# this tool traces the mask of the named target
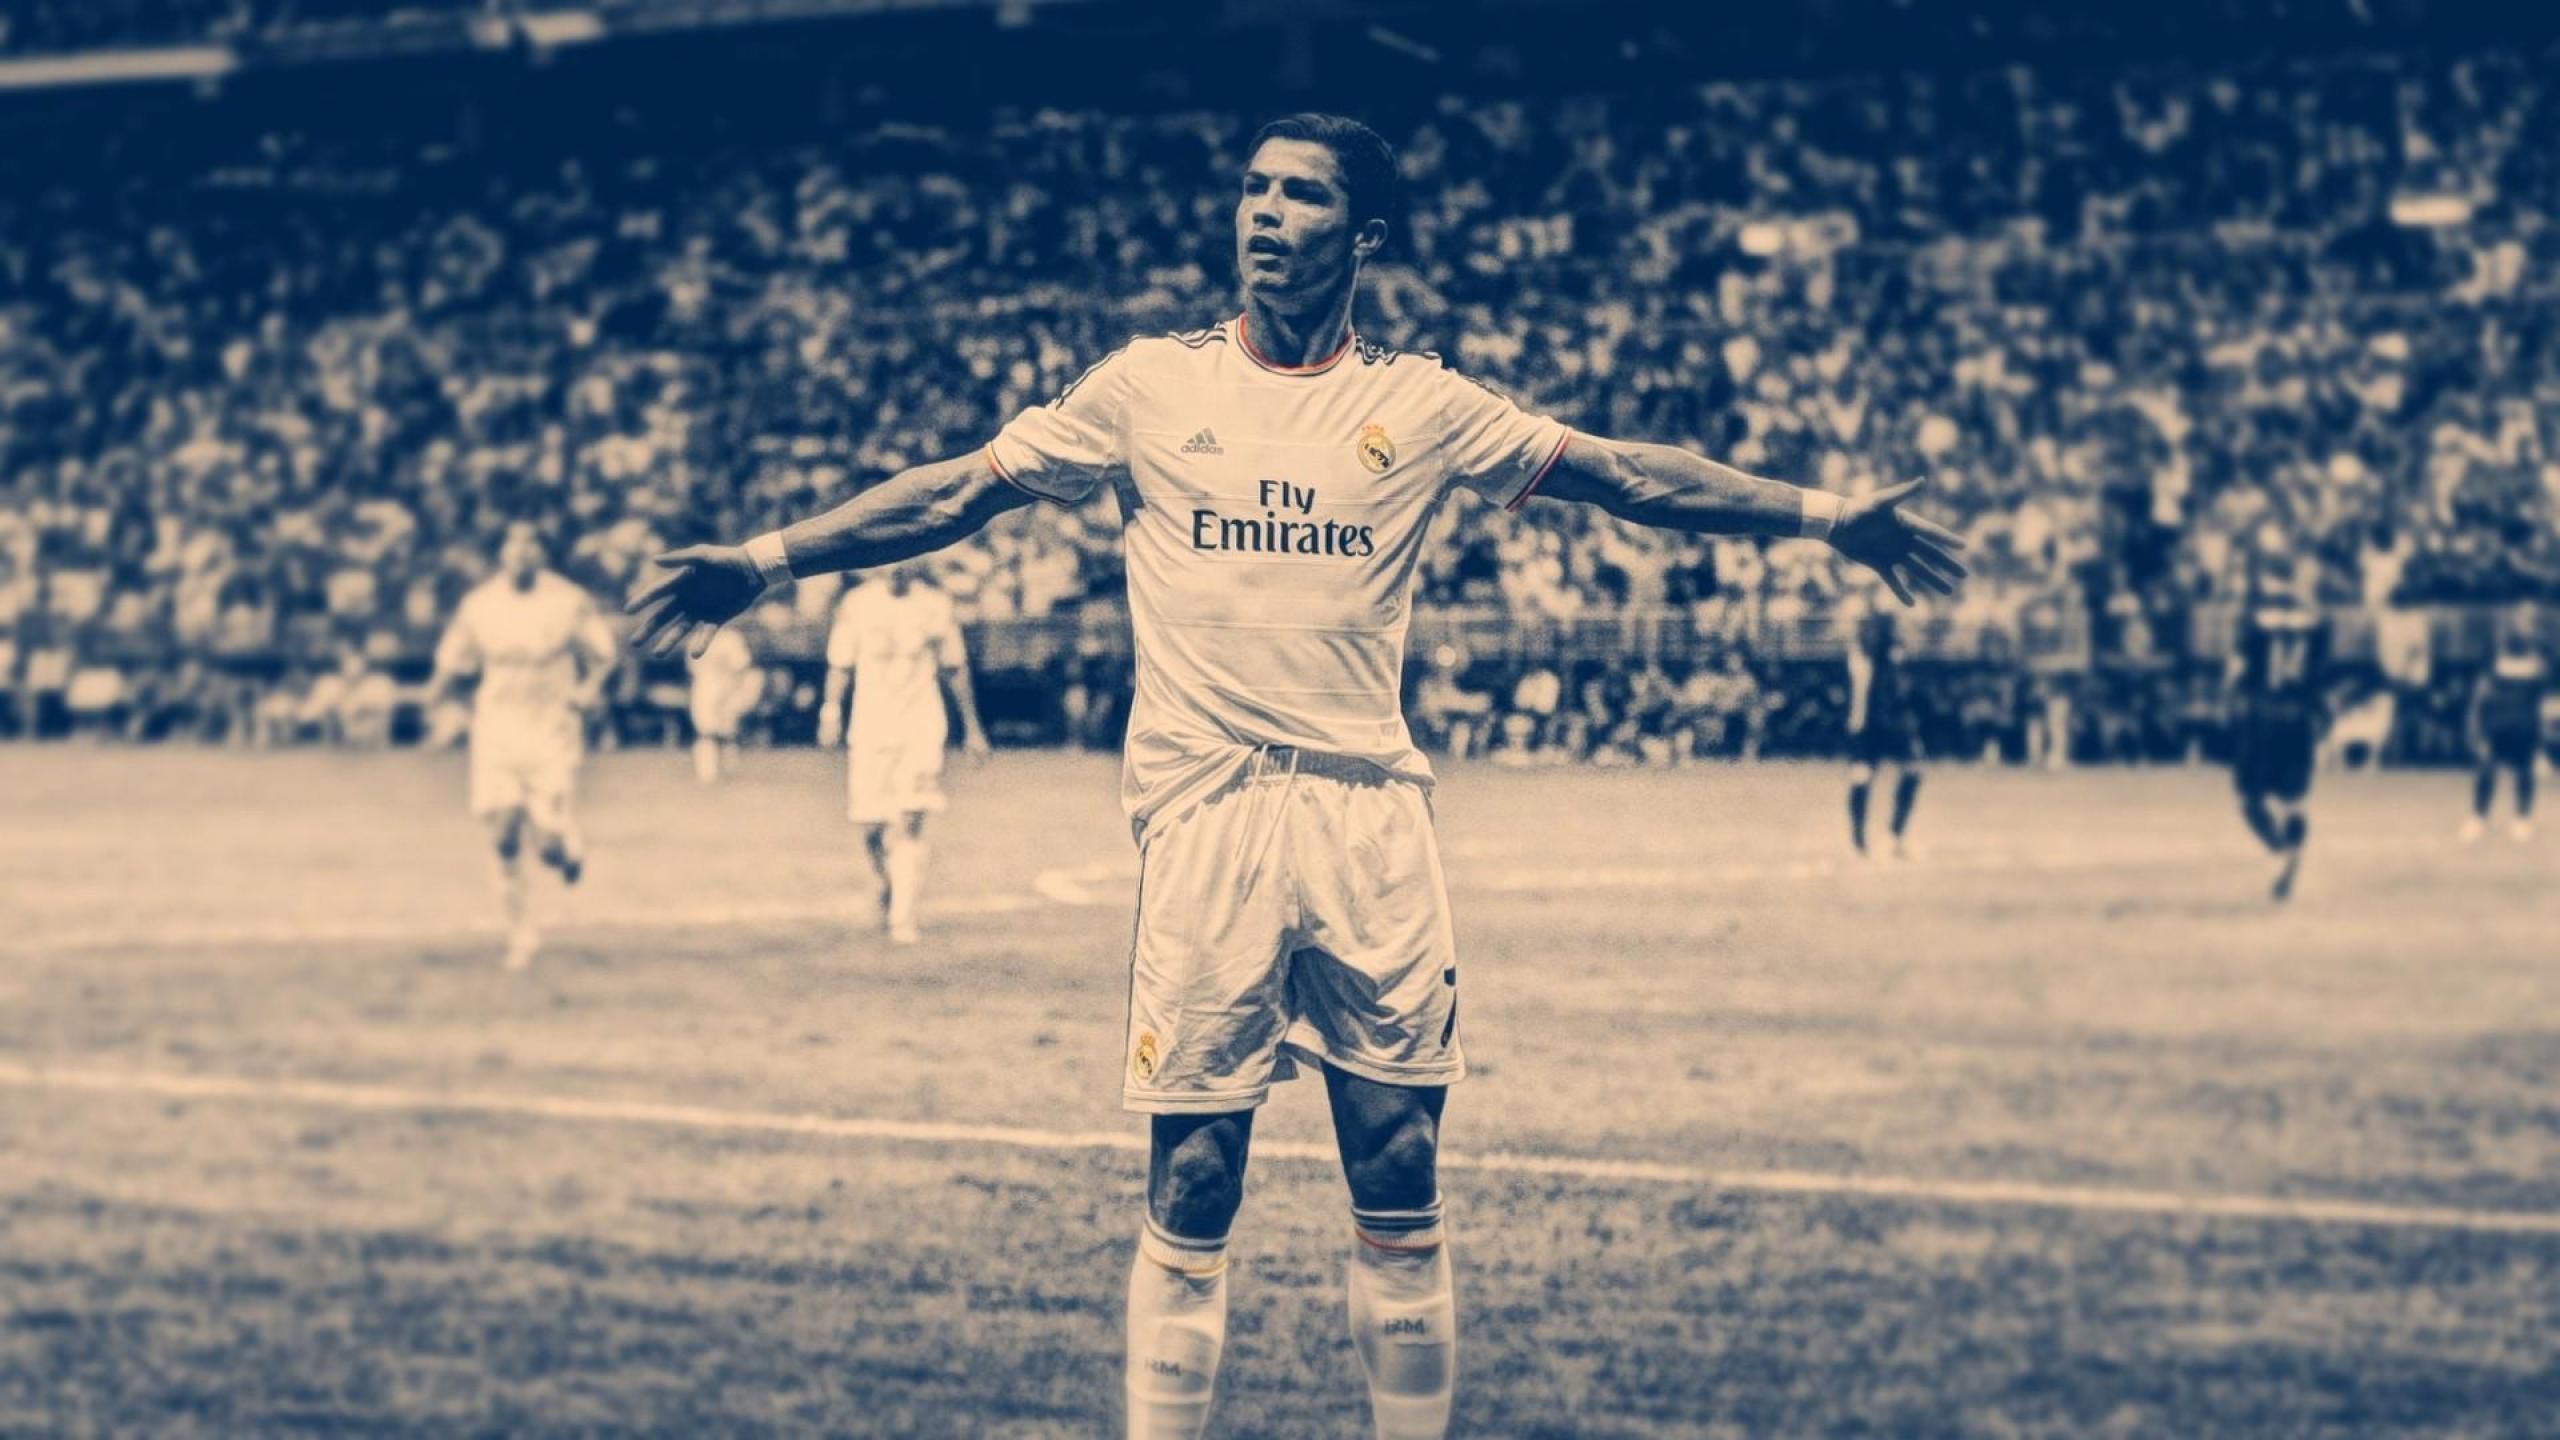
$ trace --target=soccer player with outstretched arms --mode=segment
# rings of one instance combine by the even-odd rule
[[[1136,340],[1099,361],[1049,405],[1023,411],[979,451],[907,470],[826,513],[739,544],[678,549],[631,599],[644,646],[704,644],[713,629],[792,576],[884,566],[953,543],[1006,512],[1038,501],[1074,505],[1108,487],[1121,513],[1136,670],[1122,790],[1142,859],[1122,1073],[1124,1105],[1151,1118],[1146,1204],[1127,1292],[1127,1435],[1197,1437],[1207,1423],[1226,1326],[1228,1230],[1240,1202],[1255,1113],[1273,1083],[1310,1066],[1323,1074],[1350,1197],[1348,1313],[1379,1437],[1440,1437],[1448,1427],[1457,1362],[1451,1259],[1435,1165],[1446,1091],[1466,1070],[1457,1025],[1458,963],[1427,796],[1433,775],[1399,711],[1399,678],[1426,523],[1457,488],[1512,509],[1537,496],[1676,531],[1813,537],[1882,574],[1895,593],[1951,592],[1963,573],[1955,535],[1903,509],[1917,481],[1852,498],[1755,477],[1674,446],[1600,439],[1523,410],[1428,355],[1387,350],[1357,336],[1351,318],[1359,269],[1389,242],[1397,169],[1387,144],[1356,121],[1301,114],[1266,125],[1251,145],[1233,211],[1243,313],[1198,331]]]

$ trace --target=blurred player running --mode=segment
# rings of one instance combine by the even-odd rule
[[[2510,833],[2517,842],[2530,840],[2542,726],[2541,711],[2550,671],[2536,641],[2534,610],[2529,605],[2516,608],[2501,623],[2497,654],[2478,682],[2470,709],[2468,730],[2476,761],[2472,814],[2460,834],[2467,844],[2484,835],[2495,797],[2498,770],[2505,768],[2512,776],[2514,812]]]
[[[660,558],[670,572],[632,597],[644,645],[693,643],[789,576],[880,565],[946,545],[1035,498],[1076,505],[1108,487],[1118,498],[1137,663],[1122,794],[1139,839],[1141,874],[1122,1069],[1124,1106],[1152,1117],[1146,1213],[1128,1282],[1126,1374],[1129,1436],[1193,1437],[1206,1425],[1225,1333],[1227,1239],[1242,1193],[1256,1106],[1302,1065],[1322,1069],[1352,1205],[1347,1308],[1378,1437],[1439,1437],[1448,1425],[1455,1374],[1455,1309],[1435,1159],[1447,1085],[1463,1077],[1453,934],[1428,800],[1432,769],[1413,744],[1397,700],[1414,583],[1429,519],[1459,487],[1510,508],[1538,492],[1674,531],[1822,537],[1908,598],[1913,586],[1949,593],[1962,574],[1953,534],[1900,510],[1916,483],[1853,499],[1753,477],[1675,447],[1602,440],[1525,411],[1439,362],[1362,342],[1350,324],[1358,271],[1387,242],[1397,164],[1375,133],[1335,116],[1291,116],[1255,136],[1233,214],[1245,313],[1203,330],[1135,341],[1098,363],[1048,406],[1022,412],[981,452],[908,470],[827,514],[735,546],[697,546]]]
[[[1850,688],[1849,729],[1852,741],[1853,766],[1848,801],[1852,843],[1860,857],[1868,855],[1867,830],[1872,785],[1884,766],[1896,769],[1890,820],[1891,854],[1896,859],[1908,858],[1905,834],[1923,778],[1908,671],[1896,616],[1880,608],[1859,617],[1847,653]]]
[[[478,674],[469,738],[469,803],[493,841],[508,939],[504,963],[512,970],[530,965],[540,938],[529,913],[523,854],[528,845],[571,886],[581,877],[585,849],[573,815],[573,784],[583,756],[585,717],[597,707],[617,654],[614,637],[590,595],[546,566],[542,539],[533,524],[518,521],[505,531],[497,574],[468,593],[438,646],[429,696],[441,696],[461,677]]]
[[[2250,596],[2243,610],[2228,666],[2234,781],[2245,822],[2278,861],[2271,895],[2280,902],[2289,898],[2298,876],[2309,827],[2305,804],[2311,785],[2325,707],[2320,686],[2327,662],[2327,629],[2297,583],[2291,562],[2270,556],[2253,568]]]
[[[736,761],[739,724],[761,696],[762,678],[747,642],[732,629],[723,629],[701,655],[686,657],[690,673],[689,716],[694,732],[692,752],[696,776],[702,784],[714,784]]]
[[[825,645],[829,670],[819,718],[819,744],[833,746],[841,732],[848,743],[848,811],[878,884],[880,920],[895,944],[914,944],[919,938],[918,907],[928,850],[927,817],[944,809],[941,779],[949,736],[944,690],[961,718],[964,750],[976,757],[990,749],[977,711],[964,642],[949,596],[917,575],[911,565],[901,565],[850,590],[840,601]],[[851,690],[851,724],[845,725],[847,689]]]

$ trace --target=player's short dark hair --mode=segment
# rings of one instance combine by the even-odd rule
[[[1392,232],[1400,217],[1401,182],[1397,159],[1391,146],[1377,133],[1357,120],[1329,113],[1303,112],[1276,118],[1260,128],[1247,150],[1248,157],[1272,139],[1298,140],[1322,145],[1332,153],[1343,176],[1346,205],[1355,229],[1373,219],[1385,222]]]

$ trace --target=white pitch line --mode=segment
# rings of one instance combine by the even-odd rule
[[[2560,1212],[2513,1211],[2248,1194],[2197,1194],[2158,1190],[1894,1176],[1860,1176],[1789,1170],[1722,1170],[1695,1165],[1496,1151],[1443,1153],[1442,1169],[1497,1175],[1640,1184],[1773,1195],[1873,1198],[1892,1201],[2206,1219],[2560,1237]],[[641,1101],[537,1096],[486,1091],[436,1091],[306,1080],[52,1067],[0,1060],[0,1086],[210,1101],[265,1101],[371,1113],[443,1113],[838,1139],[1050,1151],[1143,1152],[1145,1142],[1133,1132],[1048,1130],[1028,1127],[734,1110]],[[1331,1147],[1306,1142],[1262,1141],[1253,1150],[1267,1158],[1326,1164],[1336,1159]]]
[[[1852,874],[1886,876],[1966,873],[2063,872],[2220,862],[2221,856],[2152,849],[2011,851],[1986,847],[1928,854],[1916,864],[1872,867],[1825,850],[1760,861],[1564,866],[1460,866],[1450,877],[1459,894],[1567,894],[1610,891],[1683,891],[1711,898],[1721,889],[1753,883],[1823,880]],[[446,923],[414,918],[262,922],[215,926],[165,921],[0,936],[0,956],[41,956],[100,949],[178,949],[330,943],[419,943],[494,939],[500,930],[484,921]],[[605,931],[821,921],[868,925],[870,916],[853,900],[789,900],[635,909],[613,917],[582,915],[545,927],[556,936]],[[1032,894],[986,893],[927,903],[926,916],[1000,915],[1055,905],[1077,908],[1127,906],[1136,874],[1135,860],[1113,860],[1039,870],[1032,879]],[[2404,837],[2361,837],[2323,842],[2323,854],[2392,855],[2442,847]]]
[[[265,945],[493,940],[503,933],[495,924],[479,920],[444,923],[416,918],[254,922],[227,926],[172,922],[101,926],[0,939],[0,955],[29,956],[108,948],[187,949]],[[555,937],[592,932],[834,920],[868,928],[876,920],[865,905],[844,899],[793,900],[634,909],[609,916],[587,915],[560,919],[543,927]],[[1038,908],[1040,901],[1023,894],[961,895],[925,904],[926,917],[1007,914]]]

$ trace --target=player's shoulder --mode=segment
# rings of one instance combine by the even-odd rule
[[[1362,336],[1354,349],[1363,373],[1393,394],[1419,403],[1445,406],[1489,402],[1516,406],[1518,400],[1505,389],[1432,350],[1402,350],[1371,342]]]
[[[1062,407],[1081,392],[1106,391],[1151,378],[1180,379],[1197,374],[1199,365],[1215,359],[1232,341],[1229,321],[1197,330],[1134,335],[1094,360],[1056,394],[1052,407]]]
[[[456,619],[464,619],[473,617],[487,610],[493,605],[502,603],[505,584],[503,576],[493,574],[475,583],[466,590],[456,606]]]
[[[1235,345],[1233,321],[1221,321],[1196,329],[1131,335],[1122,345],[1097,363],[1095,370],[1120,361],[1134,374],[1167,369],[1191,369],[1219,359]]]
[[[877,580],[864,579],[845,588],[835,601],[833,615],[838,622],[857,617],[876,604],[883,587]]]

